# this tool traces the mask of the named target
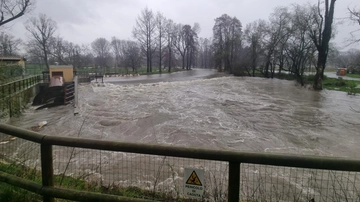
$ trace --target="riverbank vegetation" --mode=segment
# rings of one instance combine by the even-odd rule
[[[346,67],[355,72],[359,70],[360,51],[350,50],[346,52],[337,51],[337,47],[329,42],[336,35],[332,30],[334,26],[333,19],[335,0],[324,0],[326,1],[300,5],[296,4],[276,7],[267,20],[262,19],[243,25],[237,17],[224,14],[215,19],[212,37],[206,38],[199,37],[201,25],[195,22],[191,25],[173,21],[159,12],[155,12],[146,7],[141,11],[136,19],[132,32],[133,39],[124,40],[114,36],[109,39],[101,37],[95,39],[91,43],[79,45],[62,38],[58,33],[57,23],[45,14],[40,14],[36,17],[32,17],[25,23],[25,27],[32,37],[25,43],[25,49],[29,65],[27,73],[34,74],[48,69],[50,64],[73,65],[75,70],[79,72],[90,70],[107,74],[119,73],[124,74],[150,74],[168,72],[173,72],[175,68],[189,70],[194,67],[205,68],[214,68],[237,75],[255,76],[256,71],[262,72],[262,77],[273,78],[276,69],[279,73],[286,71],[294,75],[301,85],[305,85],[304,78],[304,72],[315,71],[315,76],[313,85],[314,89],[321,90],[323,73],[326,69],[325,64],[335,67]],[[4,57],[11,53],[16,54],[20,47],[19,40],[9,34],[4,34],[0,39],[0,44],[11,44],[2,48]],[[358,22],[357,9],[349,9],[349,22]],[[43,34],[35,27],[47,27]],[[6,47],[12,47],[11,51]]]
[[[61,175],[55,175],[54,180],[54,185],[63,188],[85,191],[108,194],[122,196],[132,198],[137,198],[153,200],[158,201],[166,201],[173,200],[172,195],[165,193],[160,193],[146,190],[135,187],[120,187],[116,185],[101,186],[95,183],[91,183],[79,178],[75,178]],[[14,202],[23,201],[25,202],[42,201],[42,196],[8,184],[0,181],[0,201]],[[8,174],[23,178],[24,179],[33,181],[41,185],[41,173],[34,168],[30,168],[22,165],[11,164],[4,162],[0,162],[0,171],[4,172]],[[67,201],[65,200],[57,199],[56,201]],[[193,201],[184,199],[181,201]]]

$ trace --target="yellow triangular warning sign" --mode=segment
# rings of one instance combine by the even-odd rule
[[[202,186],[202,184],[200,180],[195,171],[194,170],[186,182],[186,184],[188,184]]]

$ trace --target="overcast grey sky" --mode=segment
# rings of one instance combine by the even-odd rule
[[[113,35],[121,39],[132,39],[132,31],[136,19],[142,10],[147,6],[155,12],[159,11],[166,17],[177,23],[188,24],[192,25],[196,22],[200,23],[201,29],[200,37],[211,37],[214,23],[214,19],[225,13],[231,16],[236,16],[242,23],[244,28],[247,24],[259,19],[268,19],[270,12],[271,14],[276,6],[289,6],[293,3],[304,4],[308,2],[317,3],[317,0],[212,0],[107,0],[37,0],[35,9],[29,14],[16,21],[8,26],[8,32],[26,41],[27,39],[27,34],[24,28],[24,23],[30,16],[38,16],[39,12],[45,14],[57,22],[58,29],[56,34],[69,41],[79,44],[88,44],[100,37],[106,37],[109,41]],[[355,7],[360,8],[360,0],[337,0],[335,15],[337,24],[341,19],[349,16],[347,7]],[[360,27],[359,25],[351,24],[347,22],[338,25],[336,37],[334,41],[341,49],[344,45],[344,41],[349,37],[349,32],[355,30]],[[359,48],[359,43],[351,48]],[[360,39],[360,31],[358,35]]]

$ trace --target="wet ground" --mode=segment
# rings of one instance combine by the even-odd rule
[[[40,132],[48,134],[63,136],[71,136],[129,142],[135,142],[219,149],[226,149],[242,151],[249,151],[349,157],[355,158],[360,155],[359,143],[360,115],[352,109],[360,111],[360,96],[348,96],[345,92],[328,91],[316,92],[299,86],[292,81],[288,81],[273,79],[242,77],[220,77],[212,70],[194,70],[187,72],[180,72],[173,74],[142,76],[135,78],[106,78],[104,84],[83,84],[79,86],[79,99],[80,113],[74,117],[71,105],[36,111],[31,107],[25,111],[23,117],[11,119],[9,123],[24,128],[29,128],[41,121],[47,121],[48,125]],[[192,74],[189,80],[182,74]]]

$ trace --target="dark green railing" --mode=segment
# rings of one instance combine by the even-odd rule
[[[312,157],[289,155],[285,155],[262,153],[256,153],[229,151],[224,150],[220,151],[216,150],[169,146],[131,143],[67,137],[63,137],[41,134],[25,130],[4,124],[0,124],[0,132],[34,142],[39,143],[41,148],[41,159],[42,185],[6,174],[0,171],[0,180],[36,193],[43,195],[45,201],[53,201],[53,198],[62,198],[71,200],[82,201],[144,201],[137,199],[132,199],[111,195],[99,194],[59,188],[54,187],[53,176],[53,156],[52,145],[71,147],[94,149],[100,150],[124,152],[188,158],[229,162],[228,201],[235,202],[239,202],[240,176],[240,165],[244,163],[279,166],[328,170],[347,171],[357,172],[360,171],[360,160],[355,160],[324,157]]]
[[[1,98],[4,98],[12,95],[16,93],[27,89],[32,87],[40,82],[42,78],[41,79],[41,75],[37,75],[33,76],[27,77],[26,78],[13,81],[3,84],[0,85]]]

